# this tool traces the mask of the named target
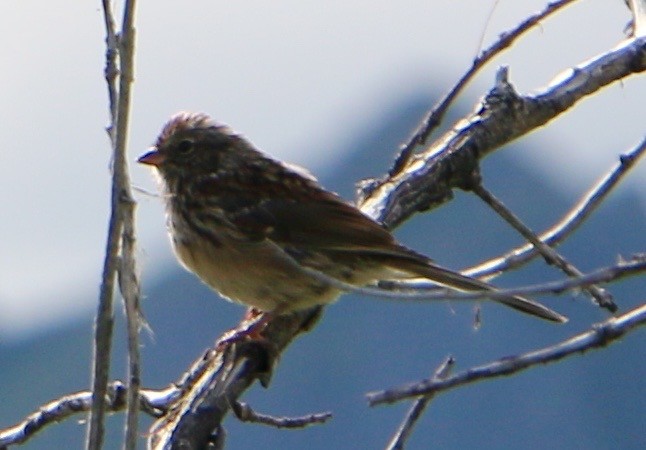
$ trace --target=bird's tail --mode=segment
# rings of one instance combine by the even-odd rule
[[[433,263],[429,260],[407,259],[403,260],[398,258],[396,264],[393,264],[393,268],[402,269],[411,273],[430,280],[437,284],[462,291],[496,291],[496,288],[482,281],[462,275],[456,272],[444,268]],[[535,301],[519,296],[496,296],[491,299],[522,312],[544,319],[560,323],[564,323],[568,321],[566,317],[547,307]]]

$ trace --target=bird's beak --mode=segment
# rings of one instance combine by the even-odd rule
[[[163,163],[165,159],[165,155],[161,154],[156,147],[152,147],[152,149],[140,157],[138,158],[137,162],[144,164],[155,166],[159,166]]]

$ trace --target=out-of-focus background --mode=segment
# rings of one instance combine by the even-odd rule
[[[134,185],[152,193],[156,188],[148,170],[133,162],[151,144],[165,120],[178,110],[205,111],[241,132],[269,154],[309,167],[327,186],[352,199],[354,181],[385,172],[395,152],[427,110],[465,70],[480,47],[545,5],[543,1],[407,0],[397,1],[172,1],[141,2],[137,14],[137,58],[129,155]],[[0,45],[3,50],[0,98],[0,176],[3,181],[0,259],[0,428],[10,426],[47,400],[89,386],[92,318],[96,305],[109,208],[110,150],[104,127],[107,123],[103,18],[98,2],[24,0],[0,3]],[[607,317],[581,295],[542,299],[573,319],[566,326],[552,326],[489,304],[483,305],[483,328],[474,332],[472,305],[410,305],[351,296],[328,308],[320,324],[285,353],[270,390],[252,389],[246,399],[259,411],[280,415],[296,415],[328,409],[336,415],[331,423],[294,432],[228,421],[229,448],[382,448],[404,413],[405,405],[369,409],[362,394],[426,376],[449,352],[461,368],[557,342]],[[644,448],[646,351],[639,331],[610,348],[517,376],[447,393],[436,399],[412,439],[410,448]],[[646,81],[637,75],[607,88],[542,129],[488,158],[484,164],[485,183],[537,231],[549,226],[644,133],[643,109]],[[145,295],[144,308],[155,335],[143,337],[144,385],[159,388],[174,380],[195,357],[243,314],[242,308],[222,301],[177,265],[167,242],[160,199],[137,193],[140,267]],[[560,72],[617,45],[630,16],[622,1],[591,0],[573,5],[542,24],[494,62],[465,93],[447,123],[466,113],[491,85],[496,67],[509,64],[512,81],[520,92],[537,91]],[[474,197],[457,192],[455,201],[436,211],[415,217],[397,231],[401,241],[457,269],[497,254],[522,241]],[[561,249],[583,271],[610,264],[617,258],[646,250],[646,170],[643,163],[589,222]],[[85,427],[74,420],[50,428],[24,446],[29,449],[80,448]],[[643,302],[646,283],[643,276],[610,288],[622,310]],[[556,279],[561,275],[538,262],[521,272],[498,280],[498,284],[510,285]],[[114,352],[113,378],[124,377],[125,348],[120,338]],[[108,448],[118,448],[122,415],[113,416]]]

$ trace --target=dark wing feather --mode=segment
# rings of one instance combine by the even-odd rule
[[[332,194],[325,193],[325,198],[318,198],[314,201],[303,199],[299,201],[280,199],[269,199],[231,215],[232,222],[243,227],[248,224],[258,221],[264,224],[268,231],[266,237],[278,243],[305,247],[311,249],[344,250],[355,251],[361,249],[387,249],[395,244],[393,237],[383,227],[366,216],[354,207],[342,201]]]

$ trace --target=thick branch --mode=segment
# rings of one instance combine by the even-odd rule
[[[539,24],[550,15],[554,14],[577,0],[558,0],[550,3],[541,11],[528,17],[515,27],[500,34],[499,39],[488,48],[482,51],[474,60],[472,65],[450,90],[432,109],[424,119],[416,131],[402,147],[389,173],[391,177],[396,175],[404,170],[416,147],[424,144],[431,133],[440,123],[448,108],[458,95],[484,66],[504,50],[510,47],[523,34]]]
[[[232,406],[249,386],[258,378],[265,387],[269,383],[276,355],[280,354],[298,334],[309,329],[319,319],[321,308],[316,308],[289,315],[277,317],[269,323],[263,335],[266,340],[266,346],[254,341],[234,344],[214,349],[195,362],[189,371],[180,381],[180,388],[184,391],[177,403],[173,405],[171,413],[158,420],[150,430],[149,441],[149,449],[164,450],[187,448],[203,448],[213,439],[212,432],[219,429],[223,419],[232,410]]]
[[[624,42],[615,49],[589,60],[564,73],[543,92],[537,95],[519,95],[508,81],[506,68],[499,72],[495,86],[475,109],[471,115],[455,124],[453,128],[422,153],[415,155],[397,175],[388,179],[364,183],[359,201],[363,211],[388,227],[394,227],[418,211],[423,211],[445,202],[452,197],[452,188],[468,189],[472,173],[478,170],[478,160],[496,149],[545,124],[573,106],[578,101],[615,82],[646,69],[646,37],[639,37]]]

